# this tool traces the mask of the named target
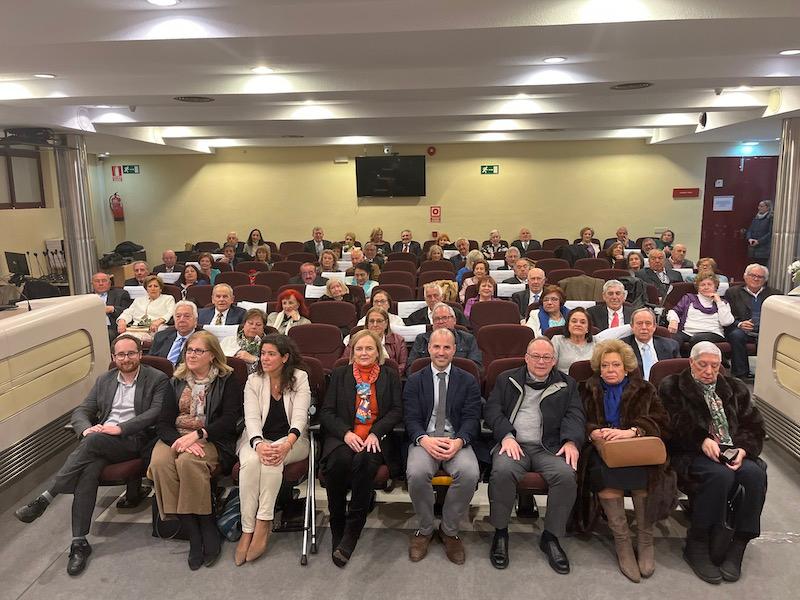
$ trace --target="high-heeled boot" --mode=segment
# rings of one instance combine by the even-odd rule
[[[633,501],[637,525],[637,550],[639,571],[642,577],[647,578],[653,574],[655,569],[654,554],[653,523],[648,520],[646,512],[647,504],[647,495],[641,495],[633,494]]]
[[[215,518],[213,514],[198,516],[203,544],[203,564],[207,567],[213,566],[218,559],[221,553],[221,540],[220,533],[217,527]]]
[[[181,528],[185,531],[189,538],[190,547],[188,558],[188,564],[191,570],[197,570],[203,565],[203,541],[199,522],[196,515],[192,514],[179,514],[178,518],[181,524]]]
[[[636,583],[640,582],[641,576],[638,564],[635,556],[631,539],[631,535],[624,508],[624,501],[623,497],[613,498],[601,498],[600,502],[606,515],[609,527],[613,534],[618,562],[620,570],[627,578]]]

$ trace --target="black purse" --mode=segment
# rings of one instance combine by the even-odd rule
[[[189,540],[188,534],[182,530],[181,522],[177,519],[165,520],[161,520],[155,495],[152,497],[152,536],[157,538],[168,539]]]

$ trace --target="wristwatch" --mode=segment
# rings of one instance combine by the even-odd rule
[[[198,428],[196,431],[199,440],[204,438],[205,436],[205,432],[204,432],[203,428]]]
[[[641,429],[639,427],[635,426],[634,426],[630,428],[635,434],[635,437],[642,437],[643,433]]]

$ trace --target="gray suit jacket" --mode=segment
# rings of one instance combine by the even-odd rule
[[[162,404],[168,400],[174,403],[173,392],[166,375],[159,370],[141,363],[136,386],[134,402],[135,417],[119,425],[124,436],[147,435],[149,429],[154,427],[160,415]],[[109,416],[116,391],[118,370],[115,368],[101,375],[96,381],[88,396],[72,413],[71,424],[76,434],[80,437],[83,431],[92,426],[105,421]]]

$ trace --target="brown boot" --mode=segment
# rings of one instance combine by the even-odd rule
[[[246,562],[252,562],[259,558],[266,551],[268,541],[272,527],[272,520],[265,521],[257,518],[252,541],[247,551],[246,558]]]
[[[607,517],[609,527],[613,534],[620,571],[629,579],[636,583],[640,582],[641,576],[632,545],[630,532],[624,508],[624,501],[623,497],[615,498],[601,498],[600,502]]]
[[[235,565],[240,566],[246,562],[246,556],[253,537],[253,533],[243,533],[237,545],[235,552]]]
[[[642,577],[647,578],[653,574],[655,569],[654,554],[653,527],[653,523],[649,522],[646,515],[647,499],[647,495],[638,495],[634,494],[633,499],[638,532],[637,541],[638,565]]]

